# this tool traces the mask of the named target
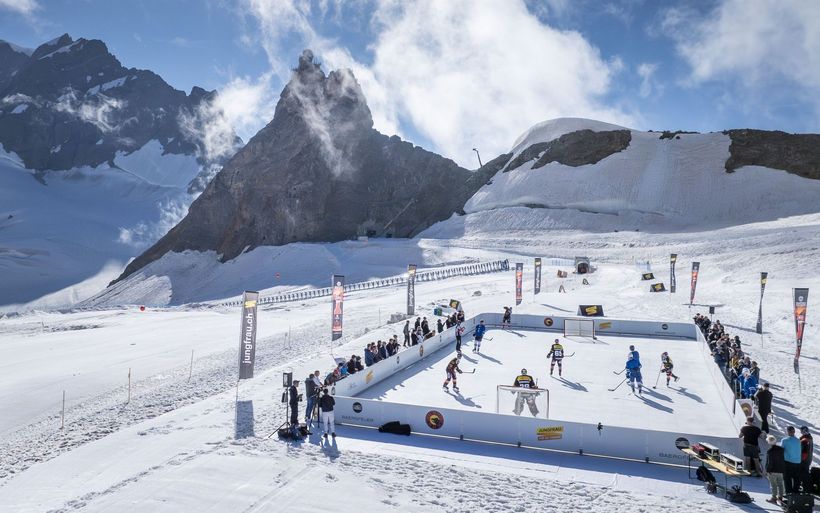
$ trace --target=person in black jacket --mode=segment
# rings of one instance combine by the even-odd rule
[[[410,321],[408,320],[405,324],[403,328],[404,341],[403,342],[403,347],[406,347],[410,346]]]
[[[772,497],[766,501],[774,504],[782,502],[785,490],[784,474],[785,470],[784,449],[777,444],[777,440],[774,435],[767,435],[766,440],[770,446],[767,452],[766,464],[765,468],[770,485]]]
[[[761,425],[761,430],[769,434],[768,416],[772,413],[772,401],[773,397],[770,391],[768,383],[764,383],[755,395],[755,397],[757,404],[757,408],[762,420]]]
[[[426,337],[426,336],[430,331],[429,324],[425,316],[422,320],[420,327],[421,327],[423,335]]]
[[[298,403],[300,399],[298,388],[299,380],[293,380],[290,388],[289,389],[290,425],[295,435],[298,429]]]
[[[324,393],[319,401],[319,407],[321,411],[321,420],[324,427],[324,438],[328,439],[328,433],[329,431],[334,439],[336,438],[334,416],[333,410],[335,405],[335,400],[328,390],[324,390]]]

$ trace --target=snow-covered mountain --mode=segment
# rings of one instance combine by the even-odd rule
[[[467,216],[456,216],[426,231],[423,236],[440,237],[476,232],[517,230],[522,228],[571,229],[604,232],[619,230],[669,232],[729,226],[820,212],[820,167],[820,136],[746,130],[711,133],[642,132],[595,121],[571,118],[551,120],[537,125],[522,135],[511,150],[507,163],[464,206]]]
[[[66,34],[30,51],[0,40],[0,270],[4,277],[0,302],[6,309],[41,298],[34,306],[67,306],[97,291],[120,272],[125,265],[174,225],[230,153],[213,159],[200,134],[203,112],[211,110],[216,93],[194,88],[189,94],[176,90],[151,71],[123,67],[100,40],[73,39]],[[233,135],[235,148],[242,143]]]

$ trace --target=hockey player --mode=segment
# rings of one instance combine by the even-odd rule
[[[446,379],[443,385],[443,389],[449,392],[448,385],[452,378],[453,384],[453,391],[459,394],[459,389],[457,386],[457,381],[456,372],[460,374],[463,372],[458,365],[462,355],[458,355],[457,357],[451,360],[448,364],[446,368]]]
[[[560,344],[559,339],[555,339],[553,344],[548,354],[547,353],[547,358],[551,358],[550,369],[550,375],[553,375],[554,368],[557,363],[559,371],[559,378],[562,374],[562,362],[564,355],[564,347]]]
[[[505,305],[502,320],[502,329],[511,327],[511,320],[512,308],[510,307],[506,307]]]
[[[461,356],[462,352],[461,353],[462,336],[465,332],[465,328],[460,323],[456,325],[455,338],[456,336],[456,351],[459,356]]]
[[[513,413],[518,416],[522,413],[524,406],[525,401],[531,413],[535,418],[539,412],[533,394],[525,394],[520,392],[516,392],[516,398]],[[538,389],[532,377],[528,375],[526,368],[521,369],[521,374],[515,378],[513,385],[515,387],[530,389]]]
[[[626,379],[635,394],[635,386],[637,383],[638,394],[642,394],[642,385],[641,365],[639,360],[631,352],[626,363]]]
[[[674,378],[675,382],[680,378],[673,373],[673,363],[667,352],[663,352],[661,356],[662,364],[662,372],[666,372],[666,381],[668,388],[670,385],[670,378]]]
[[[480,353],[480,348],[483,337],[486,332],[486,327],[482,319],[476,327],[474,333],[474,342],[473,353]]]
[[[638,363],[640,366],[640,356],[638,351],[636,350],[634,345],[630,345],[629,348],[628,358],[634,358]]]

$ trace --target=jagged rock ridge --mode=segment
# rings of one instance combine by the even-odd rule
[[[389,137],[373,129],[372,117],[361,89],[350,70],[337,70],[326,75],[306,50],[278,102],[273,120],[250,140],[224,167],[190,208],[187,216],[164,237],[127,267],[120,280],[170,251],[215,250],[223,260],[231,259],[248,249],[263,245],[283,245],[291,242],[338,241],[364,234],[409,237],[462,209],[466,201],[483,183],[506,163],[510,156],[499,157],[474,173],[460,167],[454,162],[393,136]]]
[[[37,170],[61,170],[112,162],[117,152],[129,153],[140,148],[151,140],[158,140],[166,153],[193,155],[202,153],[199,140],[180,126],[180,116],[196,117],[197,110],[203,103],[212,101],[215,94],[195,86],[189,94],[176,90],[151,71],[123,67],[102,41],[72,38],[66,34],[35,49],[31,54],[5,42],[0,42],[0,145],[20,156],[27,168]]]

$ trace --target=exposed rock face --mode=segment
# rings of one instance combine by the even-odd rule
[[[565,134],[557,139],[551,141],[532,144],[522,152],[510,163],[505,172],[513,170],[528,162],[537,159],[532,169],[540,168],[551,162],[558,162],[564,165],[575,167],[596,163],[603,159],[628,147],[631,141],[631,132],[627,130],[599,131],[580,130]]]
[[[733,172],[740,167],[753,165],[779,169],[807,178],[820,179],[820,134],[791,134],[779,131],[769,131],[749,129],[737,129],[722,132],[731,137],[730,158],[726,161],[725,168],[727,172]]]
[[[195,87],[189,95],[174,89],[151,71],[124,68],[102,41],[81,39],[75,41],[68,34],[40,46],[29,55],[7,43],[0,41],[0,142],[6,150],[16,152],[30,170],[61,170],[110,162],[118,151],[130,153],[153,139],[160,141],[166,153],[195,155],[199,153],[198,140],[180,127],[180,115],[194,116],[200,104],[213,100],[214,94]]]
[[[418,147],[395,136],[389,137],[374,130],[371,114],[359,85],[350,70],[338,70],[326,75],[313,60],[313,54],[306,50],[278,102],[273,120],[250,140],[224,167],[190,208],[188,215],[161,240],[127,267],[120,280],[169,251],[215,250],[223,260],[232,259],[247,249],[263,245],[281,245],[297,241],[338,241],[364,234],[409,237],[462,209],[466,201],[483,183],[506,163],[509,157],[496,159],[473,174],[452,161]]]

